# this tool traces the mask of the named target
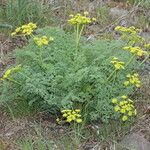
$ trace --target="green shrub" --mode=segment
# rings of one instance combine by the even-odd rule
[[[114,56],[127,63],[131,55],[126,51],[122,50],[123,42],[118,40],[110,41],[104,41],[96,40],[92,42],[86,42],[84,38],[80,44],[80,49],[78,52],[76,60],[75,58],[76,44],[74,40],[74,36],[70,34],[66,33],[60,29],[56,28],[45,28],[37,31],[39,36],[44,35],[53,37],[55,40],[48,45],[40,48],[34,43],[33,39],[29,39],[29,44],[25,47],[21,49],[16,50],[16,58],[17,64],[21,64],[22,66],[20,71],[12,74],[11,77],[18,83],[8,82],[4,82],[3,87],[3,91],[1,96],[1,100],[12,100],[19,99],[23,101],[27,101],[31,105],[38,105],[40,110],[42,109],[50,111],[54,113],[63,109],[81,109],[83,116],[87,118],[87,121],[90,121],[99,119],[106,122],[110,119],[115,118],[115,113],[113,110],[113,106],[111,102],[112,98],[117,97],[120,95],[130,95],[133,91],[133,87],[126,87],[122,84],[127,74],[137,67],[138,63],[134,58],[133,62],[129,66],[120,72],[118,76],[114,78],[112,82],[108,82],[107,79],[110,74],[114,70],[112,65],[110,62]]]

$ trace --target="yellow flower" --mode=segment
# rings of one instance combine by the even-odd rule
[[[124,65],[123,67],[124,63],[116,63],[114,66],[116,70],[124,69]]]
[[[149,44],[145,44],[144,47],[150,49],[150,42]]]
[[[92,22],[92,20],[94,21],[95,19],[94,17],[94,20],[92,19],[88,17],[87,18],[88,12],[84,12],[84,15],[79,14],[79,13],[75,15],[69,15],[71,16],[68,16],[72,18],[67,21],[72,25],[83,25],[88,24]]]
[[[128,106],[127,105],[123,105],[122,108],[123,109],[127,109]]]
[[[121,61],[118,60],[118,58],[114,57],[111,62],[114,66],[116,70],[124,69],[124,67],[125,63]]]
[[[27,25],[33,29],[36,29],[37,27],[37,25],[31,22]]]
[[[125,113],[127,111],[125,109],[121,109],[120,111],[121,113]]]
[[[15,29],[15,33],[14,31],[11,35],[13,36],[17,34],[24,35],[31,35],[37,27],[36,24],[35,24],[31,22],[29,24],[23,25],[22,26]]]
[[[133,26],[128,28],[127,27],[119,26],[118,26],[114,29],[117,31],[119,31],[123,33],[136,34],[138,32],[136,31],[140,31],[134,27]]]
[[[66,122],[70,122],[69,123],[73,120],[72,119],[71,117],[67,117],[67,118]]]
[[[21,65],[18,65],[14,67],[7,70],[6,71],[3,76],[2,78],[5,79],[7,79],[10,75],[12,73],[20,70],[21,69]]]
[[[67,109],[66,112],[71,112],[72,110]]]
[[[134,115],[133,114],[132,111],[129,111],[128,114],[130,116]]]
[[[114,28],[116,29],[114,30],[119,31],[122,27],[121,26],[118,26]]]
[[[11,69],[9,69],[4,73],[3,78],[3,79],[7,79],[11,73]]]
[[[77,124],[78,123],[81,123],[82,121],[82,119],[76,119]]]
[[[128,99],[128,102],[132,103],[134,102],[130,99]]]
[[[60,123],[60,119],[58,118],[57,117],[56,121],[59,125]]]
[[[118,113],[119,114],[120,114],[122,122],[123,121],[129,120],[128,119],[128,118],[133,116],[136,115],[136,110],[133,104],[133,101],[129,99],[128,99],[126,95],[123,95],[119,98],[121,98],[120,102],[117,98],[117,103],[116,100],[114,104],[117,106],[114,106],[114,111]]]
[[[11,36],[15,36],[16,34],[16,32],[12,32],[11,35]]]
[[[76,112],[74,111],[72,111],[72,114],[76,114]]]
[[[71,112],[68,111],[67,114],[70,115],[71,115]]]
[[[141,85],[139,84],[135,84],[135,85],[138,89]]]
[[[126,109],[127,111],[131,111],[132,109],[129,105]]]
[[[42,38],[35,37],[34,40],[36,44],[40,47],[44,45],[48,45],[49,42],[55,40],[51,37],[49,37],[49,38],[45,36],[40,37]]]
[[[127,50],[129,51],[137,56],[141,57],[141,56],[149,54],[147,52],[142,50],[141,48],[136,46],[137,47],[127,46],[122,49]]]
[[[126,99],[128,97],[124,95],[121,96],[122,99]]]
[[[96,18],[92,18],[92,21],[96,21],[97,19]]]
[[[112,100],[113,105],[114,104],[118,102],[119,101],[115,98],[113,99]]]
[[[67,117],[69,115],[65,113],[64,112],[63,117]]]
[[[134,115],[137,115],[137,112],[135,108],[134,113]]]
[[[54,38],[53,37],[49,37],[49,41],[54,41]]]
[[[67,110],[62,110],[61,113],[65,113],[66,111]]]
[[[21,27],[19,27],[15,29],[16,34],[17,33],[21,31]]]
[[[127,116],[123,116],[122,119],[122,121],[127,121],[128,119],[128,117]]]
[[[76,119],[76,116],[73,114],[69,116],[73,119],[71,120],[74,120]]]
[[[78,109],[75,109],[76,112],[80,112],[82,110]]]
[[[85,10],[84,15],[88,15],[90,13],[86,11]]]
[[[127,86],[128,85],[132,85],[130,84],[137,86],[135,87],[140,87],[141,86],[141,82],[139,78],[139,75],[136,73],[132,74],[134,75],[128,74],[127,77],[128,79],[123,83]]]
[[[69,17],[74,17],[74,15],[72,14],[70,14]]]
[[[120,107],[119,106],[115,106],[114,109],[117,113],[120,109]]]
[[[76,114],[76,117],[81,117],[81,115],[80,114]]]
[[[122,101],[120,102],[119,103],[120,106],[124,105],[124,102]]]
[[[126,86],[128,86],[130,82],[129,81],[125,81],[124,84]]]
[[[73,121],[76,121],[77,123],[77,120],[79,124],[82,119],[79,117],[81,117],[80,113],[79,115],[80,109],[71,110],[67,109],[69,110],[63,110],[60,112],[64,115],[62,115],[66,120],[66,122],[70,122],[69,123]],[[78,121],[78,119],[79,119],[79,120]]]

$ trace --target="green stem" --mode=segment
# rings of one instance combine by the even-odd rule
[[[79,24],[77,24],[76,31],[76,49],[78,49],[78,43],[79,39],[78,41],[79,33]]]
[[[145,56],[145,59],[141,62],[139,66],[140,66],[149,58],[149,54],[146,58]]]
[[[6,101],[5,103],[9,110],[12,118],[14,122],[15,118],[14,113],[13,112],[9,105],[8,105]]]
[[[115,69],[109,76],[107,79],[107,81],[109,81],[113,75],[117,70]]]
[[[129,60],[125,66],[125,68],[130,64],[135,57],[135,55],[133,55]]]
[[[77,24],[76,29],[76,56],[77,54],[80,40],[84,27],[84,25],[81,26],[81,30],[80,28],[80,24]]]
[[[117,71],[116,71],[114,76],[113,83],[114,84],[117,77]]]
[[[15,84],[22,85],[20,83],[15,80],[11,78],[6,78],[12,82],[17,83]]]
[[[41,47],[39,50],[39,59],[41,67],[43,67],[43,63],[42,54]]]
[[[79,42],[84,28],[84,25],[82,25],[81,29],[78,36],[78,44],[79,46]]]
[[[34,39],[35,36],[33,34],[29,35]]]

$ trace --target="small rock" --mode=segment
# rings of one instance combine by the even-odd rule
[[[116,7],[112,8],[110,10],[110,16],[114,19],[116,19],[123,16],[128,14],[128,11],[124,9]]]
[[[128,13],[130,13],[126,10],[121,8],[115,7],[113,8],[111,8],[109,12],[109,15],[113,18],[111,19],[116,19],[117,20],[119,18],[124,17],[120,20],[119,25],[124,26],[128,26],[129,22],[132,22],[128,20],[131,20],[131,18],[129,19]]]
[[[144,138],[143,137],[136,133],[134,133],[127,135],[119,144],[119,146],[116,146],[119,148],[116,150],[150,150],[150,143]]]

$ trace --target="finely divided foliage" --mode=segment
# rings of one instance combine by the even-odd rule
[[[121,117],[114,110],[114,105],[111,100],[120,96],[121,95],[130,95],[133,91],[134,85],[130,84],[126,87],[124,83],[127,79],[127,75],[138,69],[139,64],[136,60],[136,58],[131,56],[130,52],[122,50],[125,43],[119,40],[109,41],[96,40],[92,42],[87,42],[83,39],[80,43],[80,34],[82,33],[84,24],[77,24],[76,40],[74,40],[74,34],[66,33],[60,29],[56,28],[48,28],[40,29],[36,31],[38,35],[36,37],[32,34],[28,45],[21,49],[16,50],[16,58],[17,64],[21,64],[21,69],[15,72],[13,72],[3,85],[6,87],[2,94],[3,100],[5,99],[12,100],[12,94],[16,99],[21,97],[24,100],[28,101],[29,105],[39,105],[39,109],[47,110],[53,112],[68,110],[72,111],[78,109],[81,111],[82,121],[79,117],[78,123],[84,121],[86,122],[99,119],[105,122],[107,122],[114,118]],[[44,36],[47,39],[52,39],[45,42],[42,46],[37,44],[37,40]],[[121,115],[123,122],[129,119]],[[72,121],[74,116],[68,117]],[[120,58],[114,60],[114,57]],[[129,58],[132,57],[132,62]],[[129,102],[127,99],[125,103]],[[122,62],[120,67],[120,62]]]

